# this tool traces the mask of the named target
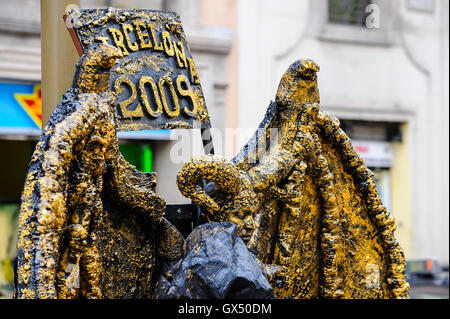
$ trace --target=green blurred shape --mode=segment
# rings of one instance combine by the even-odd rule
[[[152,151],[150,146],[146,144],[120,144],[119,149],[121,153],[128,162],[136,167],[139,171],[144,172],[152,172]]]

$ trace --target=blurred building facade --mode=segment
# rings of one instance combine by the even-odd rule
[[[380,193],[384,202],[392,212],[398,223],[397,236],[409,259],[435,257],[442,264],[448,264],[448,76],[448,2],[444,0],[338,0],[80,0],[81,8],[113,7],[170,10],[179,12],[200,77],[213,127],[218,129],[213,136],[217,152],[229,157],[236,153],[245,140],[226,135],[226,129],[240,128],[251,134],[262,119],[270,100],[274,99],[279,80],[289,65],[299,58],[311,58],[320,65],[319,82],[321,93],[321,108],[340,119],[343,127],[376,175]],[[41,59],[40,0],[0,1],[0,148],[2,155],[0,161],[0,287],[5,295],[12,288],[11,263],[15,253],[16,223],[21,192],[30,157],[40,133],[39,123],[33,116],[33,103],[40,103]],[[175,134],[142,137],[120,136],[121,150],[127,159],[143,171],[156,171],[158,175],[157,192],[169,203],[189,202],[176,189],[176,174],[185,160],[191,155],[202,153],[200,135],[192,131],[190,153],[175,164],[169,157],[178,141]],[[371,28],[366,28],[367,16],[370,20]],[[35,101],[27,107],[25,100]]]
[[[318,74],[322,109],[339,118],[344,129],[375,174],[383,201],[395,217],[398,225],[396,234],[409,259],[434,257],[442,264],[448,264],[449,239],[448,226],[449,207],[448,190],[448,145],[449,129],[448,118],[449,104],[448,1],[434,0],[365,1],[361,0],[321,0],[301,1],[247,0],[238,2],[238,127],[256,127],[261,119],[270,100],[274,98],[279,80],[290,64],[300,58],[312,58],[322,68]]]

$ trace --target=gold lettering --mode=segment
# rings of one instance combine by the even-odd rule
[[[125,37],[128,48],[133,51],[137,51],[139,48],[138,44],[136,42],[132,43],[131,42],[129,35],[129,32],[133,31],[133,29],[132,25],[128,24],[122,24],[123,33]]]
[[[189,63],[189,67],[191,78],[191,82],[195,83],[196,84],[200,84],[200,79],[194,62],[192,58],[187,58],[187,59]]]
[[[178,64],[179,67],[182,68],[187,67],[186,57],[183,44],[181,41],[178,41],[174,46]]]
[[[190,110],[186,107],[184,107],[183,111],[189,116],[194,117],[198,114],[197,113],[198,108],[195,96],[193,91],[189,84],[185,75],[181,74],[177,77],[176,84],[177,82],[177,89],[181,96],[191,97],[190,98],[192,102],[192,110]],[[187,89],[183,89],[182,84],[183,83],[187,84],[186,85]]]
[[[152,46],[150,39],[150,36],[146,30],[146,26],[144,22],[140,21],[135,21],[134,24],[136,28],[136,32],[139,39],[140,47],[142,49],[149,48],[153,47]],[[145,39],[149,38],[147,39],[149,39],[148,43],[145,42]]]
[[[142,76],[139,82],[139,86],[141,97],[141,102],[143,103],[144,107],[147,111],[152,117],[158,117],[162,114],[163,110],[163,107],[161,101],[160,95],[158,91],[158,88],[152,77],[144,76]],[[153,92],[155,100],[157,105],[157,109],[156,111],[151,108],[150,104],[149,99],[146,92],[145,85],[145,84],[149,83]]]
[[[154,50],[159,51],[163,51],[163,47],[162,44],[157,42],[157,40],[155,32],[155,26],[149,23],[148,27],[150,28],[153,42],[154,42]]]
[[[165,110],[167,115],[172,118],[176,118],[179,115],[180,111],[180,107],[177,95],[172,81],[168,75],[165,75],[159,79],[158,84],[160,92],[161,99]],[[166,98],[165,93],[164,84],[167,83],[169,87],[172,97],[174,104],[174,109],[172,110],[169,109]]]
[[[117,48],[121,49],[124,56],[129,55],[129,53],[126,48],[123,42],[123,36],[120,30],[119,30],[115,28],[110,28],[108,29],[112,35],[114,41]]]
[[[103,44],[108,45],[109,43],[108,44],[109,37],[103,36],[99,36],[95,37],[96,42],[97,41],[101,41],[102,43]]]
[[[163,43],[165,51],[165,53],[169,56],[174,56],[174,47],[173,42],[169,33],[170,32],[164,31],[163,30],[162,35]]]
[[[137,93],[135,86],[131,80],[125,76],[121,76],[116,79],[114,86],[115,91],[119,96],[122,92],[121,84],[125,83],[129,86],[131,90],[131,94],[129,98],[119,103],[120,109],[121,109],[122,117],[125,118],[142,117],[143,115],[142,108],[140,104],[138,104],[135,110],[131,111],[126,108],[136,100]]]

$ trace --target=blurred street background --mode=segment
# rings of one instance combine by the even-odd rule
[[[78,56],[62,18],[66,9],[111,7],[168,10],[179,13],[199,73],[213,127],[218,130],[213,136],[217,154],[232,157],[246,141],[226,134],[227,128],[254,132],[275,95],[280,78],[291,63],[301,58],[311,58],[320,65],[319,82],[322,109],[339,118],[342,126],[376,177],[379,192],[384,203],[396,219],[397,225],[396,235],[406,254],[412,298],[449,298],[449,37],[449,1],[444,0],[106,0],[0,0],[0,298],[11,298],[14,279],[13,268],[21,194],[30,158],[40,134],[40,130],[61,96],[70,86]],[[125,158],[142,171],[156,171],[158,175],[157,193],[169,203],[189,202],[177,191],[176,175],[183,163],[174,163],[168,160],[170,149],[176,142],[168,130],[143,134],[120,134],[120,149]],[[200,146],[189,155],[202,152]]]

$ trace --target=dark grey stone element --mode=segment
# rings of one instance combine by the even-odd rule
[[[165,264],[162,268],[163,273],[159,278],[153,296],[158,299],[193,299],[202,298],[229,299],[254,298],[261,299],[274,298],[273,291],[263,271],[263,265],[247,248],[245,244],[238,235],[236,225],[228,222],[219,223],[215,222],[201,225],[195,228],[186,240],[184,251],[184,258],[175,263]]]

